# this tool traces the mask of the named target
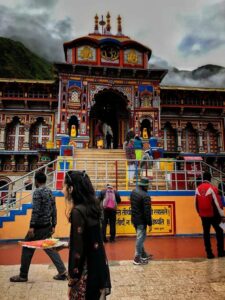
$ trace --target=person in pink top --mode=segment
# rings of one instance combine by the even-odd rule
[[[225,257],[224,248],[224,244],[223,229],[218,225],[222,222],[225,222],[225,217],[222,202],[220,197],[218,193],[218,189],[212,185],[211,180],[211,175],[208,171],[203,174],[203,182],[196,188],[195,197],[196,208],[202,222],[204,243],[207,256],[208,259],[211,259],[215,257],[212,251],[210,239],[210,229],[212,225],[216,233],[218,257]]]

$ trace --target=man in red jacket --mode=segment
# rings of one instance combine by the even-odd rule
[[[196,207],[198,213],[202,221],[203,233],[205,248],[208,260],[215,257],[212,251],[210,239],[210,230],[211,224],[216,232],[218,257],[222,257],[225,256],[224,251],[224,242],[223,231],[219,225],[220,223],[225,221],[225,218],[221,199],[218,194],[218,189],[211,184],[211,175],[208,171],[203,174],[203,182],[196,189],[195,195]]]

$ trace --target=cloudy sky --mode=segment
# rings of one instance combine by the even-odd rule
[[[6,0],[0,0],[0,36],[8,37],[22,42],[31,50],[51,61],[63,61],[63,42],[71,40],[94,31],[94,14],[105,15],[109,11],[111,15],[112,32],[116,34],[116,19],[119,13],[122,17],[123,33],[151,48],[153,52],[153,58],[150,63],[157,64],[161,67],[168,67],[172,66],[184,70],[192,70],[206,64],[215,64],[225,67],[225,0],[109,0]]]

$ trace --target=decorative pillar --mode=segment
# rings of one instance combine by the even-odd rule
[[[198,131],[197,133],[198,137],[198,142],[199,148],[199,152],[204,152],[203,141],[203,131],[199,130]]]
[[[122,34],[122,26],[121,21],[122,19],[120,15],[118,15],[117,22],[118,22],[117,29],[117,35],[121,36]]]
[[[44,162],[41,160],[42,156],[42,155],[39,151],[38,153],[38,159],[37,166],[38,168],[44,165]]]
[[[218,141],[217,139],[218,145],[218,152],[220,153],[222,149],[222,132],[219,131],[218,134]]]
[[[11,169],[14,173],[16,170],[16,163],[15,156],[13,155],[11,155]]]
[[[135,119],[134,126],[135,124],[134,129],[135,134],[138,134],[139,136],[140,130],[140,124],[139,115],[137,114],[135,114]]]
[[[182,132],[182,128],[177,128],[177,142],[178,142],[177,146],[178,144],[177,149],[178,151],[182,151],[182,145],[181,140]]]
[[[60,76],[59,81],[59,86],[58,101],[58,107],[57,122],[57,134],[60,134],[61,132],[61,105],[62,89],[62,79]]]
[[[97,13],[95,16],[95,21],[94,32],[95,34],[99,34],[98,24],[98,20],[99,20]]]
[[[0,127],[0,148],[1,150],[5,150],[5,140],[6,126],[5,124],[1,124]]]
[[[29,170],[28,157],[26,154],[24,157],[24,168],[27,173]]]
[[[24,125],[24,141],[22,150],[30,150],[29,143],[29,136],[30,126],[29,124],[27,125],[28,124]]]
[[[110,16],[109,11],[106,16],[106,34],[111,34],[110,30],[111,31],[110,19]]]

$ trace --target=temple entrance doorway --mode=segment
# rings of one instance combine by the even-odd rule
[[[94,104],[91,109],[90,114],[90,146],[95,148],[97,144],[96,127],[100,122],[103,133],[103,141],[104,143],[103,148],[107,148],[106,136],[107,132],[111,131],[112,139],[111,148],[115,149],[122,148],[125,137],[129,127],[129,123],[130,113],[128,106],[128,101],[127,97],[123,94],[116,90],[110,89],[104,89],[97,94],[94,99]]]

